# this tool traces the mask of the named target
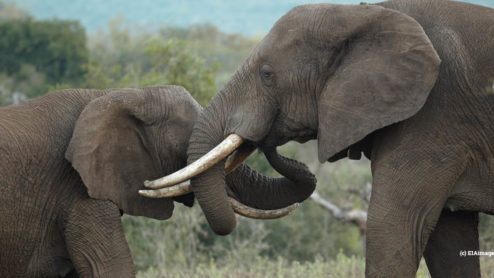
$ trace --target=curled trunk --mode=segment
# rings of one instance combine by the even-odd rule
[[[305,165],[290,159],[281,156],[273,149],[265,150],[266,156],[274,168],[286,177],[278,178],[272,178],[261,175],[244,164],[226,177],[224,172],[225,160],[221,161],[206,171],[191,179],[192,188],[199,203],[212,229],[218,234],[229,234],[235,227],[236,223],[235,216],[227,195],[230,195],[245,204],[260,209],[278,209],[304,200],[309,197],[315,187],[316,181]],[[205,110],[203,115],[195,127],[189,143],[188,160],[189,164],[201,157],[222,141],[229,134],[225,134],[225,112],[218,107],[229,107],[223,104],[223,94],[218,94]]]
[[[237,170],[226,177],[229,195],[249,206],[261,209],[277,209],[285,207],[297,202],[301,202],[308,198],[314,190],[316,185],[316,178],[304,164],[280,155],[274,150],[265,151],[266,157],[275,170],[285,177],[275,178],[265,176],[245,165],[241,165]]]

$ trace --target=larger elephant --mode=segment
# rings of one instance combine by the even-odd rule
[[[203,108],[180,86],[161,86],[135,89],[85,90],[80,89],[68,90],[52,93],[22,104],[0,108],[0,277],[134,277],[132,258],[125,240],[120,219],[122,213],[145,216],[157,219],[168,219],[172,214],[175,200],[191,206],[193,202],[193,194],[173,198],[153,199],[141,197],[137,192],[142,187],[142,180],[154,178],[173,172],[186,165],[186,149],[192,128]],[[277,191],[279,187],[292,183],[283,179],[269,179],[251,171],[260,190]],[[248,179],[240,181],[232,177],[232,181],[237,189],[235,198],[242,202],[244,197],[249,195],[252,187]],[[269,202],[269,194],[262,194],[267,197],[257,199],[258,208]],[[248,193],[242,192],[241,188],[248,188]],[[309,189],[306,198],[313,191]]]
[[[459,249],[478,249],[477,212],[494,213],[494,95],[492,91],[494,74],[494,9],[458,2],[438,0],[397,0],[370,5],[305,5],[294,8],[281,18],[247,58],[231,79],[206,108],[194,128],[188,151],[188,163],[196,161],[224,139],[238,136],[247,143],[256,145],[271,155],[276,147],[290,140],[303,141],[317,138],[319,161],[334,161],[347,156],[358,158],[362,152],[370,158],[373,177],[373,189],[369,207],[366,252],[366,277],[413,277],[428,243],[426,260],[433,276],[458,277],[471,277],[479,275],[477,258],[460,258]],[[213,230],[220,234],[228,234],[236,227],[232,209],[227,199],[221,162],[192,178],[192,188]]]

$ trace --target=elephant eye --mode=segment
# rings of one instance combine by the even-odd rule
[[[261,76],[264,78],[270,78],[273,74],[272,72],[264,71],[262,73],[261,71]]]
[[[274,77],[274,73],[270,65],[263,65],[260,70],[260,76],[264,83],[269,86],[270,85],[272,85]]]

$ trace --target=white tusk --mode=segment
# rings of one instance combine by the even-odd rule
[[[146,197],[153,198],[167,198],[179,196],[187,194],[192,191],[189,179],[185,181],[180,183],[172,186],[158,189],[144,190],[139,190],[139,194]],[[255,151],[256,147],[254,146],[243,147],[241,146],[228,158],[225,164],[225,173],[226,175],[230,173],[240,166],[242,163],[244,161]]]
[[[229,197],[230,202],[232,205],[234,212],[238,214],[249,218],[260,219],[273,219],[280,218],[289,214],[299,206],[299,203],[295,203],[289,206],[280,209],[270,210],[266,210],[256,209],[245,205],[239,202],[233,198]]]
[[[206,154],[186,167],[165,177],[152,181],[145,181],[144,184],[147,188],[157,189],[177,184],[187,180],[205,171],[226,157],[242,144],[243,140],[241,137],[235,134],[231,134],[218,145]]]
[[[143,196],[151,198],[167,198],[179,196],[187,194],[191,192],[192,192],[190,181],[191,180],[186,181],[178,184],[171,187],[161,188],[162,189],[146,190],[139,190],[138,193]]]

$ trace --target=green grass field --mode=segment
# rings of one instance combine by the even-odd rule
[[[145,271],[138,273],[137,277],[142,278],[166,278],[170,277],[191,278],[293,278],[297,277],[312,278],[317,278],[321,277],[330,278],[351,278],[364,277],[365,265],[364,258],[348,257],[340,253],[334,260],[328,261],[324,261],[317,259],[313,262],[307,262],[302,264],[298,262],[290,263],[280,258],[277,261],[267,260],[261,257],[257,258],[256,263],[250,265],[234,264],[229,263],[225,264],[212,262],[209,264],[202,264],[190,269],[182,268],[161,269],[151,268]],[[494,257],[481,257],[482,273],[482,277],[489,278],[494,278]],[[422,261],[416,278],[429,278],[430,276],[424,261]]]

